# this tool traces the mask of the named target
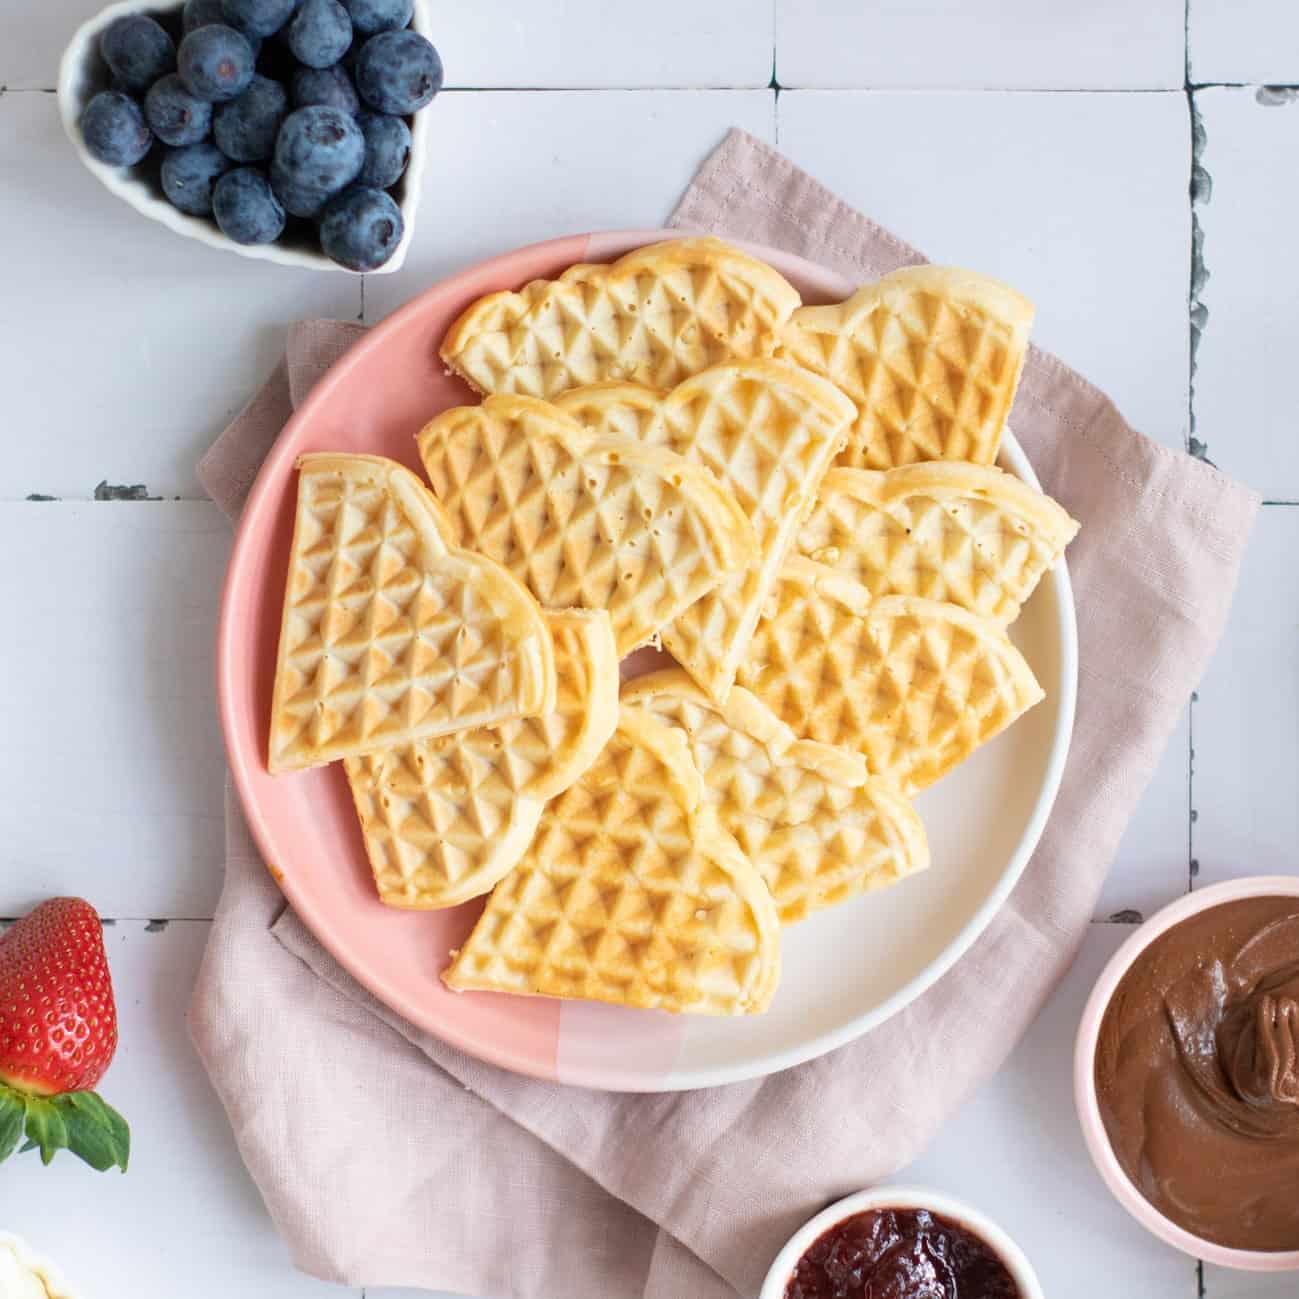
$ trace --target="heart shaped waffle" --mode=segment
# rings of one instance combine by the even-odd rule
[[[797,538],[796,551],[863,584],[873,596],[912,595],[953,603],[1004,625],[1014,621],[1043,574],[1055,563],[1079,527],[1055,501],[996,468],[937,460],[881,472],[832,468],[822,481],[819,497]]]
[[[418,436],[419,451],[437,496],[451,520],[458,541],[509,568],[547,608],[603,608],[609,611],[620,656],[649,641],[659,630],[754,555],[753,530],[740,508],[705,469],[667,450],[625,439],[595,437],[551,404],[530,397],[502,396],[487,398],[481,406],[453,408],[436,417]]]
[[[591,768],[543,812],[536,835],[520,863],[496,886],[476,927],[443,976],[449,987],[600,1000],[626,1006],[708,1014],[754,1013],[767,1008],[779,977],[779,924],[771,897],[753,865],[715,824],[703,806],[703,783],[689,756],[684,736],[639,709],[623,706],[613,738]]]
[[[316,454],[302,457],[272,707],[268,765],[273,773],[312,766],[470,727],[549,712],[554,706],[555,680],[551,639],[537,602],[506,570],[489,560],[452,547],[435,501],[414,475],[393,461],[371,455]]]
[[[489,891],[517,861],[529,844],[546,801],[564,791],[591,765],[611,736],[618,718],[618,660],[608,613],[573,610],[545,615],[554,643],[557,696],[555,709],[541,717],[511,721],[345,761],[345,766],[380,898],[389,905],[415,909],[447,908]]]
[[[891,779],[907,794],[931,784],[1044,697],[1026,661],[999,625],[952,605],[909,596],[890,596],[875,600],[865,587],[803,557],[788,560],[737,680],[802,736],[864,753],[872,773]]]
[[[556,280],[537,280],[517,292],[493,293],[473,303],[450,328],[441,347],[442,360],[481,393],[514,392],[548,399],[572,387],[610,380],[624,380],[664,388],[729,357],[771,356],[781,330],[800,301],[797,291],[773,268],[715,238],[697,238],[662,242],[637,249],[609,265],[582,264],[571,267]]]
[[[782,924],[791,924],[820,909],[892,883],[929,865],[929,852],[921,821],[909,802],[886,780],[868,775],[865,759],[847,750],[797,738],[760,700],[739,686],[733,689],[724,707],[711,702],[683,671],[669,669],[636,679],[623,690],[623,703],[639,705],[668,725],[684,730],[693,759],[704,781],[705,799],[723,830],[733,836],[771,891]]]
[[[998,281],[971,272],[933,266],[904,268],[865,286],[840,304],[799,308],[790,319],[778,354],[829,378],[853,399],[859,410],[840,464],[882,470],[923,460],[957,460],[993,464],[1021,373],[1034,311],[1028,300]]]
[[[685,610],[663,633],[663,644],[710,696],[724,701],[746,652],[764,602],[805,515],[855,413],[853,405],[833,385],[797,367],[769,359],[722,364],[688,379],[666,394],[633,385],[606,385],[576,390],[559,398],[557,404],[591,431],[637,437],[642,441],[668,447],[688,460],[706,466],[752,522],[758,552],[749,564]]]

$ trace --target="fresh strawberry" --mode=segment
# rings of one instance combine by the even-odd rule
[[[24,1150],[39,1148],[47,1165],[59,1149],[67,1148],[100,1171],[117,1165],[125,1172],[129,1155],[129,1132],[125,1121],[92,1090],[107,1070],[117,1046],[117,1018],[100,919],[92,906],[80,898],[49,899],[0,936],[0,1163],[9,1156],[25,1133]]]

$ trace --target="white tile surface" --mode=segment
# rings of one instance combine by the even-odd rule
[[[425,176],[419,239],[402,271],[365,280],[366,320],[374,322],[437,279],[486,257],[551,237],[603,229],[655,227],[665,222],[698,165],[733,124],[769,141],[773,134],[774,95],[768,91],[629,91],[606,94],[578,91],[545,93],[495,92],[443,95],[434,107],[439,119]],[[448,185],[447,177],[464,178]]]
[[[475,0],[471,3],[438,6],[434,39],[445,62],[447,85],[461,87],[627,87],[768,86],[774,62],[772,0],[660,0],[637,14],[604,0]]]
[[[65,1155],[45,1170],[26,1155],[0,1171],[0,1222],[58,1258],[94,1299],[354,1296],[295,1274],[266,1217],[184,1033],[183,1018],[207,925],[184,921],[147,934],[144,917],[210,915],[220,885],[222,756],[212,697],[212,635],[227,526],[206,504],[11,504],[31,492],[86,498],[99,480],[146,483],[153,493],[195,495],[194,459],[278,356],[283,325],[304,313],[358,315],[361,286],[343,275],[300,275],[203,249],[150,224],[103,192],[76,162],[45,93],[0,93],[0,242],[7,250],[0,370],[8,435],[0,462],[0,544],[8,547],[0,600],[20,614],[4,718],[19,742],[0,748],[0,916],[56,891],[79,891],[124,920],[108,931],[125,1044],[103,1091],[135,1121],[136,1161],[126,1178],[93,1174]],[[578,230],[661,221],[701,160],[733,123],[780,144],[792,157],[929,255],[1002,274],[1038,301],[1036,338],[1109,390],[1135,425],[1178,446],[1186,425],[1189,119],[1183,94],[1023,94],[996,89],[1181,87],[1183,0],[882,0],[663,0],[634,28],[618,7],[587,0],[484,0],[440,7],[438,41],[453,86],[660,86],[619,92],[451,92],[439,99],[419,240],[404,272],[365,280],[366,318],[373,321],[446,272],[519,244]],[[1081,1149],[1067,1081],[1073,1033],[1090,982],[1129,927],[1093,925],[1078,964],[1009,1063],[974,1096],[906,1175],[985,1204],[1025,1245],[1055,1299],[1196,1299],[1195,1266],[1144,1235],[1109,1199]],[[1210,314],[1197,381],[1199,432],[1217,463],[1276,497],[1299,499],[1299,451],[1286,383],[1299,342],[1292,309],[1299,269],[1292,236],[1299,101],[1265,109],[1250,90],[1201,92],[1215,198],[1203,209]],[[1263,869],[1299,870],[1299,509],[1265,509],[1224,644],[1195,704],[1194,844],[1202,883]],[[1186,886],[1189,737],[1184,720],[1122,844],[1097,911],[1153,910]],[[1299,10],[1288,0],[1190,0],[1194,78],[1299,83]],[[101,0],[0,1],[0,87],[50,87],[64,41]],[[1293,1299],[1295,1283],[1206,1269],[1205,1299]],[[874,94],[781,93],[766,91],[777,25],[781,84],[874,86]],[[664,91],[663,86],[752,86],[752,91]],[[422,1292],[371,1290],[366,1299],[398,1299]]]
[[[802,92],[782,93],[778,103],[778,141],[782,150],[853,204],[937,261],[966,265],[1004,278],[1033,298],[1039,308],[1033,337],[1106,390],[1136,427],[1165,444],[1182,446],[1187,422],[1188,338],[1186,304],[1190,246],[1188,201],[1189,113],[1182,94],[873,93]]]
[[[1206,1265],[1204,1272],[1204,1287],[1202,1299],[1294,1299],[1298,1288],[1294,1273],[1275,1275],[1251,1274],[1229,1269]]]
[[[52,94],[4,94],[0,99],[0,241],[7,251],[3,299],[11,319],[20,314],[21,329],[10,328],[0,349],[0,380],[9,435],[0,464],[0,499],[20,499],[32,492],[87,499],[97,482],[144,483],[156,494],[198,496],[193,468],[201,452],[275,364],[288,322],[311,313],[356,318],[360,307],[360,281],[347,274],[299,271],[248,260],[177,236],[114,198],[81,166],[61,130]]]
[[[1195,82],[1294,83],[1299,67],[1299,7],[1290,0],[1188,0],[1188,26],[1191,76]]]
[[[53,89],[57,80],[57,66],[61,55],[76,28],[104,7],[102,0],[48,0],[44,3],[29,5],[19,0],[6,0],[0,7],[0,87]]]
[[[1230,620],[1213,663],[1199,689],[1194,714],[1193,852],[1200,865],[1197,886],[1245,875],[1299,872],[1299,570],[1299,506],[1264,506],[1248,551]]]
[[[1049,1299],[1196,1299],[1195,1263],[1151,1238],[1109,1195],[1087,1156],[1072,1102],[1072,1059],[1075,1034],[1082,1007],[1104,963],[1132,931],[1126,925],[1091,925],[1077,962],[1006,1065],[970,1099],[941,1132],[931,1149],[897,1179],[945,1190],[988,1212],[1013,1236],[1031,1259]]]
[[[225,1116],[189,1043],[183,1021],[209,925],[201,922],[171,922],[163,932],[147,933],[142,922],[121,922],[106,929],[106,944],[117,997],[121,1046],[99,1090],[132,1124],[132,1154],[128,1173],[96,1173],[65,1152],[44,1168],[34,1153],[14,1157],[5,1165],[0,1230],[13,1230],[59,1264],[86,1299],[212,1299],[235,1295],[248,1299],[359,1299],[359,1293],[318,1282],[294,1272],[252,1182],[241,1165]]]
[[[1208,140],[1201,162],[1212,178],[1212,199],[1197,210],[1204,233],[1204,258],[1211,277],[1201,296],[1208,309],[1208,322],[1200,343],[1195,390],[1197,436],[1208,445],[1208,455],[1225,470],[1262,490],[1269,499],[1299,500],[1299,419],[1293,398],[1293,359],[1299,347],[1299,322],[1292,308],[1294,286],[1299,282],[1299,243],[1294,236],[1299,177],[1293,163],[1299,149],[1299,102],[1261,106],[1253,89],[1211,89],[1195,95]]]
[[[1187,891],[1189,866],[1188,839],[1190,738],[1189,713],[1184,713],[1120,843],[1116,859],[1105,882],[1096,909],[1097,918],[1106,919],[1122,911],[1134,911],[1144,918]]]
[[[1184,69],[1184,0],[1092,0],[1084,5],[1069,0],[893,0],[862,4],[860,0],[776,0],[778,43],[777,77],[782,85],[806,87],[1134,88],[1181,87]]]
[[[0,749],[0,915],[20,915],[42,898],[62,891],[86,895],[108,917],[210,916],[220,887],[224,844],[222,820],[224,761],[213,697],[213,643],[218,593],[229,542],[229,526],[213,505],[198,502],[42,503],[0,503],[0,608],[22,612],[8,623],[4,723],[11,740]]]

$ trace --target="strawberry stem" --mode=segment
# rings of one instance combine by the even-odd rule
[[[21,1137],[26,1138],[21,1150],[39,1149],[43,1163],[48,1165],[60,1149],[68,1149],[96,1170],[103,1171],[116,1166],[125,1173],[129,1159],[130,1137],[126,1121],[93,1091],[83,1091],[44,1097],[0,1082],[0,1163],[13,1153]]]

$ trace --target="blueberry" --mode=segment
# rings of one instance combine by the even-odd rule
[[[285,211],[262,172],[254,168],[244,167],[226,173],[217,181],[213,195],[213,210],[217,224],[227,237],[240,244],[263,244],[273,242],[282,233],[285,223]]]
[[[443,70],[439,55],[431,43],[414,31],[387,31],[371,37],[361,48],[355,66],[356,85],[361,98],[370,107],[382,113],[402,116],[412,114],[430,102],[442,86]]]
[[[322,250],[334,261],[354,271],[374,270],[389,260],[401,239],[403,231],[403,219],[395,201],[381,189],[357,186],[329,201],[320,221],[320,238]]]
[[[298,68],[293,75],[292,82],[293,100],[295,107],[322,105],[333,107],[354,117],[359,111],[359,100],[351,79],[340,64],[327,69]]]
[[[287,181],[302,189],[328,195],[338,192],[355,179],[364,163],[365,144],[361,130],[353,118],[335,108],[324,106],[312,106],[295,110],[286,118],[277,138],[274,157],[277,167]]]
[[[150,149],[153,139],[138,104],[128,96],[118,91],[105,91],[96,95],[88,102],[81,115],[80,126],[84,143],[91,156],[103,163],[118,166],[131,166],[141,161]]]
[[[223,0],[187,0],[183,12],[182,23],[184,35],[200,27],[211,25],[232,25],[226,22],[223,7]],[[262,45],[262,39],[244,32],[255,58],[259,55]]]
[[[411,132],[404,119],[382,114],[364,113],[358,118],[365,140],[365,158],[359,177],[360,184],[386,189],[395,184],[407,167],[411,149]]]
[[[222,0],[186,0],[183,10],[182,21],[183,31],[185,35],[201,26],[225,23]]]
[[[180,45],[178,58],[180,78],[191,94],[208,102],[224,102],[235,98],[248,88],[254,74],[255,53],[247,39],[229,26],[210,24],[196,29],[184,37]]]
[[[324,191],[300,185],[287,177],[278,164],[272,163],[270,177],[273,192],[288,213],[298,217],[315,219],[331,196]]]
[[[256,162],[270,159],[274,152],[276,137],[288,111],[288,96],[282,84],[263,76],[255,75],[249,87],[237,98],[219,106],[215,111],[213,129],[215,143],[227,157],[237,162]]]
[[[100,36],[100,51],[119,88],[133,94],[143,94],[154,81],[176,68],[176,49],[170,36],[154,19],[142,14],[133,14],[116,19]]]
[[[162,163],[161,182],[166,197],[179,210],[193,216],[211,216],[213,189],[218,179],[232,167],[231,162],[211,142],[202,142],[170,151]]]
[[[369,35],[386,30],[399,30],[408,26],[413,16],[413,0],[342,0],[348,10],[353,26],[358,33]]]
[[[158,80],[149,90],[145,99],[145,115],[155,135],[164,143],[171,146],[180,146],[197,143],[208,135],[212,121],[212,105],[187,93],[178,75],[173,73]]]
[[[304,0],[288,29],[288,43],[293,54],[301,63],[309,67],[320,69],[332,66],[345,54],[352,41],[352,26],[347,12],[337,0]]]
[[[280,30],[291,17],[296,6],[297,0],[222,0],[223,21],[246,36],[260,38],[269,36]]]

